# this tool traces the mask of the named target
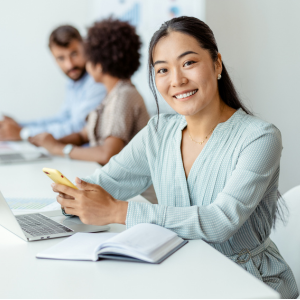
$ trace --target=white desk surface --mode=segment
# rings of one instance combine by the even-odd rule
[[[200,240],[193,240],[171,256],[161,264],[157,265],[106,260],[95,262],[50,260],[36,259],[35,255],[39,252],[63,240],[63,238],[33,242],[25,242],[0,226],[0,298],[135,298],[190,298],[280,298],[279,294],[258,280],[204,242]],[[0,189],[5,197],[52,197],[53,193],[50,186],[51,182],[41,171],[42,167],[57,168],[71,180],[78,176],[85,176],[92,173],[97,167],[96,163],[73,161],[61,158],[56,158],[50,161],[14,165],[0,166]],[[125,225],[111,224],[110,232],[120,232],[125,229]],[[139,201],[146,201],[143,197],[139,196],[132,200]]]

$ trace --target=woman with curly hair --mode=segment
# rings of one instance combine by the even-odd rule
[[[149,117],[146,107],[142,98],[130,80],[131,77],[140,66],[140,55],[139,51],[141,46],[140,37],[135,33],[135,28],[126,22],[121,21],[109,18],[100,22],[96,22],[88,31],[88,35],[85,43],[85,52],[87,59],[86,69],[96,82],[100,82],[105,85],[107,92],[107,96],[95,111],[91,112],[87,120],[87,125],[81,132],[72,134],[56,141],[51,134],[43,133],[34,137],[30,138],[30,142],[36,145],[46,148],[51,154],[56,155],[67,156],[73,159],[95,161],[103,165],[107,163],[113,155],[118,154],[127,143],[147,124]],[[81,146],[89,142],[91,147],[83,147]]]

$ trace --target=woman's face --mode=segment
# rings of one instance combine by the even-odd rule
[[[100,64],[94,65],[91,61],[87,61],[86,65],[86,69],[90,76],[92,76],[96,83],[97,82],[102,82],[102,76],[103,78],[102,70],[102,66]]]
[[[161,39],[154,48],[153,55],[153,59],[155,74],[155,81],[157,89],[162,96],[173,109],[181,115],[192,116],[197,114],[205,109],[209,109],[219,98],[217,79],[218,75],[222,72],[221,56],[219,53],[217,62],[213,62],[208,51],[200,47],[196,39],[188,35],[177,32],[171,32],[168,36]]]

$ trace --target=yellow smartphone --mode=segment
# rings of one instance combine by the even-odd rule
[[[56,183],[68,186],[69,187],[76,189],[78,189],[72,182],[65,177],[62,173],[55,169],[48,168],[44,168],[42,169],[45,174]]]

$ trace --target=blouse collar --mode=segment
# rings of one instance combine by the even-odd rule
[[[242,108],[239,108],[227,121],[219,123],[216,127],[215,126],[214,132],[219,131],[227,130],[231,128],[242,120],[246,114],[243,110]],[[181,116],[181,121],[179,126],[181,131],[188,125],[184,116]]]
[[[120,79],[115,85],[111,91],[107,94],[105,98],[100,104],[98,107],[99,108],[100,108],[106,105],[110,100],[112,98],[116,95],[118,94],[119,90],[122,86],[128,85],[133,86],[130,80],[126,80]]]

